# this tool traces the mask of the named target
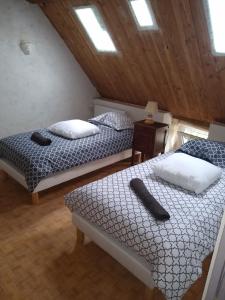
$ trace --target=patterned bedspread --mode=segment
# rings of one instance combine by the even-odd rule
[[[71,211],[75,211],[91,222],[98,225],[106,232],[126,246],[131,248],[151,263],[153,279],[156,287],[162,290],[168,299],[180,299],[185,292],[202,273],[202,262],[207,255],[212,252],[215,244],[225,204],[225,169],[221,179],[204,193],[197,195],[159,179],[154,176],[151,168],[153,164],[171,154],[166,154],[122,171],[77,189],[65,197],[65,202]],[[129,181],[136,177],[141,178],[154,196],[165,208],[170,213],[171,219],[165,222],[156,221],[129,187]]]
[[[52,139],[52,142],[50,146],[40,146],[32,141],[30,139],[32,132],[14,135],[0,140],[0,158],[3,158],[13,163],[25,176],[29,190],[29,191],[33,191],[40,181],[44,178],[60,171],[66,170],[71,168],[91,161],[100,159],[123,151],[132,147],[133,130],[129,129],[121,131],[117,131],[111,128],[105,126],[99,125],[101,132],[93,136],[75,140],[66,139],[55,135],[51,133],[46,129],[37,130],[45,136]]]

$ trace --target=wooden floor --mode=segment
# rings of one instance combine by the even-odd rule
[[[127,162],[123,162],[96,172],[50,190],[40,194],[42,202],[39,206],[32,206],[30,196],[24,188],[11,179],[4,180],[0,178],[0,300],[70,300],[108,300],[125,299],[134,300],[143,299],[144,291],[144,285],[111,257],[93,243],[86,245],[82,251],[74,251],[74,229],[71,223],[71,213],[64,207],[63,195],[75,188],[128,166]],[[183,299],[188,300],[196,300],[201,299],[210,259],[209,257],[205,262],[203,275],[186,294]],[[160,292],[156,291],[154,300],[164,299]]]

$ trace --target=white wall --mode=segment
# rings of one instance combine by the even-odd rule
[[[90,115],[90,111],[91,99],[98,95],[95,89],[58,34],[38,6],[29,3],[24,0],[0,0],[0,137],[37,128],[45,127],[54,122],[67,119],[76,118],[87,119]],[[23,54],[19,46],[21,38],[32,43],[31,54],[27,56]]]

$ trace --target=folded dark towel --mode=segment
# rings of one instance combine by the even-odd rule
[[[42,135],[42,134],[38,132],[34,132],[31,137],[31,140],[38,144],[42,146],[46,146],[50,145],[52,141],[50,140],[52,139],[46,138],[43,136]]]
[[[169,214],[157,201],[149,192],[146,187],[142,180],[138,178],[137,178],[130,180],[130,185],[132,189],[133,189],[137,196],[139,196],[142,201],[144,205],[151,213],[156,219],[161,220],[166,220],[170,219],[170,215]]]

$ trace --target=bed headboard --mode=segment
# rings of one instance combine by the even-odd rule
[[[111,101],[108,99],[95,98],[97,99],[94,99],[94,116],[111,111],[126,111],[131,118],[135,121],[137,121],[145,119],[146,115],[146,113],[143,107],[132,105],[122,103],[113,101]],[[170,125],[172,121],[172,117],[171,113],[163,111],[159,111],[154,117],[155,121],[163,123],[168,124]]]
[[[225,142],[225,124],[221,123],[220,123],[215,122],[210,124],[209,133],[208,139],[211,140],[223,142]]]
[[[97,116],[104,113],[109,112],[116,112],[120,111],[121,112],[122,110],[115,109],[104,105],[96,104],[94,106],[94,116]]]

